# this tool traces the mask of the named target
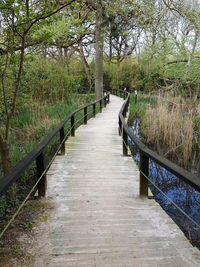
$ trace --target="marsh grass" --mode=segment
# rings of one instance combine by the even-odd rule
[[[148,97],[141,95],[138,96],[137,105],[135,102],[135,97],[132,93],[130,103],[131,103],[129,111],[129,116],[128,123],[130,124],[133,119],[133,118],[138,117],[142,119],[145,115],[146,114],[146,110],[150,104],[151,105],[154,106],[156,103],[156,99],[154,99],[150,97]]]
[[[199,100],[195,98],[186,99],[180,96],[176,97],[173,97],[169,95],[163,96],[155,96],[139,95],[137,104],[135,104],[135,100],[133,95],[131,96],[131,100],[129,120],[129,124],[131,124],[134,118],[140,118],[140,133],[145,143],[162,155],[163,155],[171,160],[175,160],[176,163],[186,168],[194,168],[196,171],[199,167],[200,145],[200,107]]]
[[[65,102],[47,103],[43,103],[33,102],[35,103],[25,105],[12,120],[11,125],[11,132],[10,139],[11,149],[12,165],[14,166],[40,142],[52,129],[58,125],[60,121],[64,119],[68,114],[82,106],[94,100],[94,94],[72,94],[70,100],[68,97]]]
[[[164,152],[164,156],[172,155],[172,154],[176,155],[179,160],[179,163],[185,167],[188,167],[192,152],[194,141],[194,131],[193,112],[187,106],[167,101],[158,100],[158,104],[154,107],[150,106],[147,108],[146,113],[142,121],[142,131],[145,141],[145,142],[156,145],[158,152],[162,151],[162,148],[166,148]]]

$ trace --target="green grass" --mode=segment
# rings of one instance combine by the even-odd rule
[[[35,103],[31,105],[27,104],[19,111],[17,112],[16,116],[12,119],[11,124],[11,128],[20,128],[34,124],[39,118],[47,116],[51,119],[54,118],[63,119],[71,112],[91,102],[95,100],[94,94],[72,94],[70,99],[65,99],[67,100],[63,102],[49,103],[43,104],[39,103]]]
[[[18,127],[20,127],[18,128],[23,127],[27,125],[31,125],[33,121],[33,112],[32,108],[31,108],[27,106],[28,107],[24,107],[20,112],[20,113],[16,114],[18,115],[14,117],[11,122],[11,127],[13,128]]]
[[[22,108],[20,112],[12,119],[11,124],[12,133],[10,136],[10,142],[12,162],[12,166],[14,166],[21,160],[46,136],[59,124],[59,122],[69,115],[70,113],[83,106],[90,102],[94,101],[94,94],[72,94],[70,99],[68,99],[64,102],[51,103],[47,103],[43,105],[35,103],[30,106],[28,105]],[[77,115],[77,120],[83,116],[83,112]],[[82,119],[77,125],[77,128],[83,121]],[[69,126],[69,124],[66,128],[66,133]]]
[[[194,114],[193,119],[195,130],[200,131],[200,116],[199,115],[195,115]]]
[[[33,147],[33,143],[26,143],[22,145],[24,146],[19,145],[19,143],[17,143],[17,140],[16,142],[12,144],[11,154],[12,158],[12,164],[14,165],[21,159],[25,157],[28,152],[30,152]]]
[[[143,118],[141,117],[145,116],[146,108],[147,110],[148,105],[154,105],[156,104],[156,100],[152,98],[143,96],[144,95],[138,95],[137,103],[135,103],[135,96],[132,94],[131,93],[130,102],[129,116],[128,123],[130,124],[132,120],[136,117],[138,117]]]
[[[198,115],[193,115],[194,130],[196,134],[195,137],[196,135],[196,142],[199,148],[200,138],[200,116]]]

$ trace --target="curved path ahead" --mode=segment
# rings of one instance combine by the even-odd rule
[[[200,252],[192,246],[179,229],[154,200],[140,198],[138,194],[139,189],[138,177],[139,173],[131,157],[122,157],[121,139],[118,135],[118,114],[123,102],[120,98],[111,95],[111,102],[104,111],[95,118],[88,121],[88,125],[81,126],[76,132],[76,137],[71,137],[66,143],[66,155],[57,157],[48,173],[48,194],[54,207],[50,212],[48,220],[40,224],[38,241],[37,254],[35,258],[35,266],[65,267],[80,266],[90,267],[95,266],[101,267],[156,266],[179,266],[183,267],[200,266]]]

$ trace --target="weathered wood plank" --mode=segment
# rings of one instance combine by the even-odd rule
[[[47,194],[54,206],[49,215],[49,220],[38,227],[38,252],[36,256],[35,266],[67,267],[72,266],[126,267],[131,266],[200,266],[200,252],[192,246],[172,220],[167,215],[153,199],[139,198],[139,173],[131,157],[122,157],[122,139],[118,135],[118,113],[122,104],[122,100],[112,95],[110,105],[94,119],[89,120],[87,125],[81,126],[76,132],[76,137],[71,137],[66,144],[66,155],[57,157],[48,173],[48,187]]]

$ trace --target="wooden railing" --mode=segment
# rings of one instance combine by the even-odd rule
[[[57,148],[56,152],[53,157],[60,151],[63,155],[65,152],[65,142],[70,134],[75,137],[76,121],[76,115],[81,112],[83,112],[83,123],[87,125],[88,115],[88,111],[89,107],[92,107],[92,114],[94,118],[97,111],[97,105],[99,105],[99,110],[101,113],[103,105],[106,106],[107,103],[109,103],[109,93],[105,93],[107,94],[101,99],[83,107],[73,112],[66,117],[47,137],[32,151],[12,169],[10,173],[9,173],[4,177],[0,179],[0,196],[6,193],[16,181],[18,181],[25,171],[35,162],[36,173],[37,177],[37,185],[38,193],[39,197],[44,196],[46,189],[46,174],[50,166],[50,163],[47,167],[45,160],[46,157],[45,152],[45,148],[52,142],[53,138],[59,135],[60,142]],[[70,123],[70,131],[67,133],[65,133],[65,127],[67,123]]]
[[[164,157],[159,155],[155,152],[151,150],[135,136],[128,126],[125,118],[127,114],[129,106],[130,100],[130,93],[122,90],[112,90],[112,94],[122,97],[125,99],[119,114],[119,134],[122,135],[123,142],[123,154],[124,156],[128,155],[128,149],[129,143],[128,138],[132,141],[138,149],[140,154],[140,167],[139,165],[140,173],[140,195],[148,196],[148,185],[149,183],[147,178],[149,175],[149,160],[152,160],[162,167],[169,171],[176,176],[191,186],[196,190],[200,192],[200,178],[191,173],[179,166]]]

